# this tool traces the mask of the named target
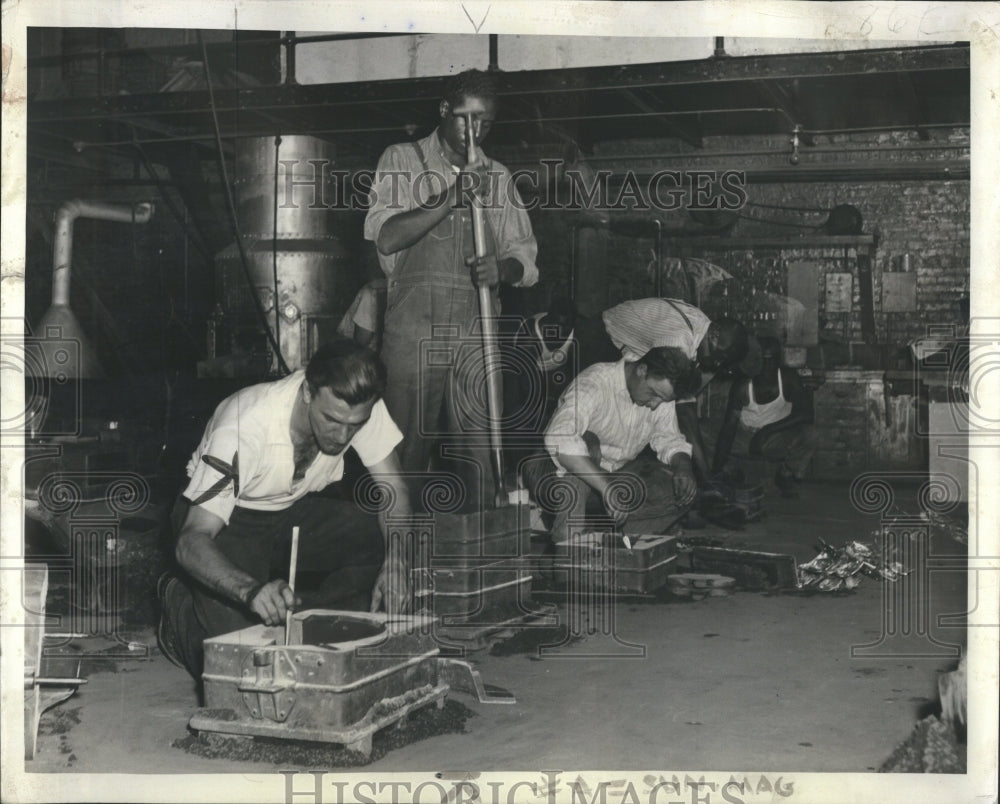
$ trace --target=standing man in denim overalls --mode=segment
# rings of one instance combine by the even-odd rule
[[[501,281],[522,288],[537,283],[537,246],[525,207],[506,168],[477,150],[495,120],[497,105],[495,76],[472,69],[450,79],[439,107],[440,123],[430,135],[417,141],[390,146],[379,159],[364,235],[375,243],[389,284],[381,356],[388,369],[386,405],[405,435],[399,454],[405,472],[422,472],[445,453],[458,459],[455,464],[463,481],[464,509],[491,508],[493,489],[477,285],[492,287],[493,315],[499,314],[497,287]],[[485,209],[487,257],[476,260],[470,204],[473,192]],[[467,159],[467,133],[471,133],[478,154],[474,162]]]

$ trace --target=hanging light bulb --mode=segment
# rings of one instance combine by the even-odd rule
[[[799,153],[801,125],[796,125],[790,139],[792,151],[788,161],[793,165],[798,165],[800,158]]]

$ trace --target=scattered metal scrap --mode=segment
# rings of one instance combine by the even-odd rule
[[[883,554],[881,550],[858,541],[851,541],[839,549],[820,539],[819,552],[812,560],[798,567],[799,589],[827,592],[851,591],[860,584],[862,576],[893,581],[908,573],[902,564],[892,556]]]

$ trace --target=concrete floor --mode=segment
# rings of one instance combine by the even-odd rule
[[[866,578],[852,595],[809,597],[742,592],[695,601],[619,602],[616,621],[618,639],[645,646],[645,658],[586,657],[618,648],[610,637],[591,637],[564,648],[565,655],[473,656],[486,682],[509,689],[518,697],[516,706],[482,706],[464,694],[455,697],[478,713],[466,723],[466,733],[435,736],[392,751],[368,767],[375,771],[575,768],[641,770],[664,768],[740,771],[874,771],[934,705],[937,674],[954,666],[954,660],[942,655],[926,658],[852,658],[850,647],[876,641],[883,623],[881,582]],[[195,756],[170,745],[187,734],[186,724],[196,705],[193,681],[159,654],[151,631],[129,636],[152,647],[148,659],[89,660],[89,682],[73,698],[43,715],[37,757],[25,765],[26,772],[135,773],[275,772],[276,768]],[[798,501],[768,495],[768,518],[737,533],[708,529],[697,534],[718,536],[757,549],[791,552],[801,563],[812,558],[818,537],[838,546],[851,539],[866,539],[879,526],[876,517],[859,513],[850,504],[847,486],[804,484]],[[933,573],[929,593],[931,615],[966,611],[966,575],[962,572]],[[965,628],[953,627],[932,632],[941,642],[965,644]],[[933,551],[961,555],[963,545],[935,536]]]

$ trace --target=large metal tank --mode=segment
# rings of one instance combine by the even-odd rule
[[[331,175],[335,154],[333,143],[303,135],[241,139],[236,143],[235,204],[251,281],[287,365],[292,370],[302,367],[323,341],[331,338],[362,280],[343,245],[341,226],[349,219],[342,210],[330,208],[334,200]],[[267,351],[267,365],[273,372],[279,365],[273,348],[254,335],[262,330],[249,292],[239,248],[235,242],[216,256],[216,296],[219,306],[210,325],[210,358],[226,354]]]

